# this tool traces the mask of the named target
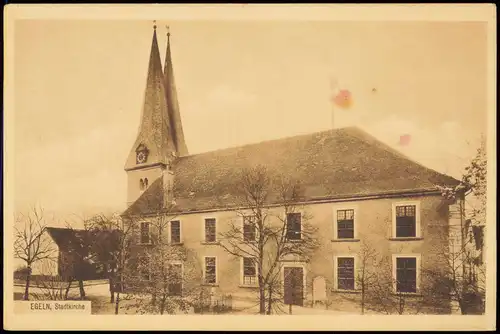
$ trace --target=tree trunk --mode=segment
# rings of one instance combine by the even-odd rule
[[[365,288],[364,284],[362,284],[361,301],[361,314],[364,315],[365,303]]]
[[[72,281],[74,281],[70,278],[68,282],[68,284],[66,288],[65,295],[64,299],[66,300],[68,299],[69,291],[71,287]]]
[[[267,314],[269,315],[271,314],[272,304],[272,289],[273,288],[269,287],[268,305]]]
[[[289,307],[289,313],[291,316],[292,312],[292,305],[290,302]]]
[[[114,273],[110,273],[109,275],[110,275],[108,280],[109,282],[110,299],[110,303],[114,303],[115,295],[114,290]]]
[[[115,308],[115,315],[117,315],[119,310],[120,294],[119,290],[116,295]]]
[[[462,315],[464,315],[468,314],[467,306],[463,299],[459,299],[458,302],[460,310]]]
[[[164,314],[165,302],[165,295],[163,295],[161,299],[160,306],[160,314],[162,315]]]
[[[84,300],[86,296],[84,288],[84,284],[82,279],[79,279],[79,283],[80,299],[83,300]]]
[[[31,277],[31,269],[29,266],[29,271],[26,277],[26,279],[25,290],[23,299],[25,300],[29,300],[29,292]]]
[[[260,285],[259,283],[259,306],[260,304],[259,313],[261,314],[265,314],[265,290],[261,283]]]
[[[263,262],[263,254],[261,250],[260,252],[260,257],[258,267],[258,274],[259,294],[259,313],[263,315],[266,313],[265,304],[266,304],[265,287],[263,276],[262,264]]]
[[[64,290],[65,290],[63,286],[63,284],[61,284],[59,290],[59,296],[60,300],[64,300]]]
[[[258,222],[258,232],[259,230],[258,237],[259,235],[258,244],[258,273],[259,295],[259,313],[264,315],[266,311],[265,306],[266,302],[265,289],[265,284],[263,276],[264,251],[264,245],[263,234],[261,233],[263,230],[262,212],[260,207],[257,212]]]
[[[204,308],[204,299],[203,288],[200,292],[200,314],[203,314]]]

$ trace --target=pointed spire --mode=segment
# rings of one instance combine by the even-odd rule
[[[177,95],[174,77],[172,59],[171,60],[170,37],[170,31],[169,26],[166,26],[167,30],[167,47],[164,68],[164,76],[166,96],[167,105],[172,133],[172,137],[179,156],[183,156],[188,155],[187,147],[185,142]]]
[[[143,164],[158,163],[162,163],[167,164],[171,156],[171,152],[176,150],[171,136],[170,123],[168,116],[167,104],[165,98],[164,76],[163,74],[160,53],[158,45],[155,20],[153,28],[153,33],[145,92],[141,123],[136,141],[130,153],[126,163],[125,170],[137,166],[136,151],[139,147],[148,149],[148,156],[146,160]]]

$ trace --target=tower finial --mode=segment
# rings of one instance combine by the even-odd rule
[[[153,20],[154,25],[153,26],[153,27],[155,31],[157,27],[156,24],[156,20]]]
[[[169,39],[170,35],[170,29],[169,25],[166,25],[167,32],[167,36]]]

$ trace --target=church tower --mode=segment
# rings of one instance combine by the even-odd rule
[[[178,102],[171,56],[170,45],[170,32],[167,30],[167,46],[164,69],[165,86],[167,106],[168,108],[171,124],[172,134],[177,155],[180,156],[184,156],[188,155],[187,147],[185,142]]]
[[[128,176],[127,204],[131,205],[154,181],[162,176],[164,185],[173,184],[173,172],[171,168],[173,161],[179,156],[187,154],[187,149],[185,145],[174,82],[170,52],[169,34],[168,33],[167,54],[165,64],[166,73],[163,72],[157,38],[156,25],[154,25],[144,100],[139,130],[136,139],[125,163],[125,170]]]

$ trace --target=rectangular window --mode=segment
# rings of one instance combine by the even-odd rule
[[[141,222],[140,227],[140,243],[143,244],[148,244],[150,241],[150,227],[148,222]]]
[[[416,205],[397,205],[396,208],[396,237],[416,237]]]
[[[214,257],[206,257],[205,260],[205,283],[208,284],[215,284],[216,282],[216,258]]]
[[[337,283],[338,289],[345,290],[354,290],[355,275],[354,264],[354,257],[337,257]]]
[[[244,216],[243,219],[243,240],[246,242],[251,241],[255,241],[256,239],[256,235],[255,216]]]
[[[170,264],[169,267],[169,282],[168,289],[169,295],[174,296],[182,296],[182,265],[180,264]]]
[[[257,271],[256,264],[253,258],[249,257],[244,257],[243,260],[243,284],[246,285],[256,285],[257,283]]]
[[[396,291],[399,292],[412,293],[416,293],[417,269],[417,259],[408,257],[397,257],[396,260]]]
[[[215,218],[207,218],[209,219],[205,219],[205,242],[216,242],[216,222]]]
[[[353,208],[348,210],[337,210],[337,239],[354,239],[354,212]]]
[[[179,243],[181,242],[181,238],[180,221],[172,221],[170,222],[171,232],[171,243]]]
[[[300,240],[301,238],[301,213],[288,213],[287,216],[286,228],[287,228],[286,232],[286,236],[288,240]]]

